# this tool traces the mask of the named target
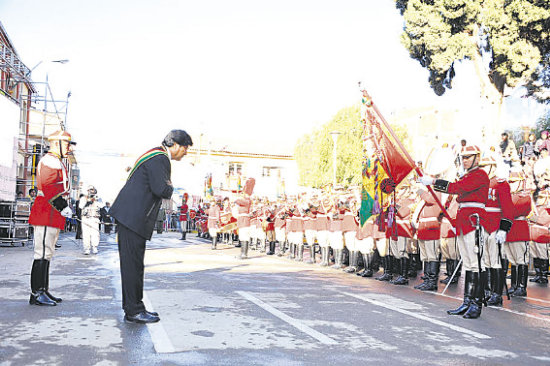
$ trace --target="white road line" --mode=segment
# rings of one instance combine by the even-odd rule
[[[293,318],[285,314],[268,304],[255,297],[248,292],[240,291],[236,291],[236,293],[248,300],[257,305],[268,312],[277,317],[301,331],[316,339],[320,342],[327,345],[335,345],[339,343],[331,338],[315,330],[304,324],[299,320]]]
[[[489,306],[490,309],[492,309],[506,312],[514,314],[520,316],[522,316],[542,321],[550,323],[550,318],[539,317],[534,315],[525,313],[510,309],[498,306]],[[450,298],[462,301],[464,299],[462,298],[456,297],[439,293],[429,292],[424,292],[424,293]]]
[[[480,339],[491,339],[491,337],[468,329],[451,324],[435,319],[419,314],[406,310],[400,308],[392,305],[386,304],[376,300],[360,295],[346,292],[342,292],[338,291],[339,293],[359,299],[370,303],[377,306],[383,307],[387,309],[395,311],[400,313],[406,315],[422,320],[444,327],[466,334],[473,336]]]
[[[151,323],[147,324],[147,328],[150,334],[155,349],[157,353],[172,353],[176,352],[176,351],[162,324],[162,320],[157,323]],[[143,293],[143,301],[146,308],[150,311],[155,311],[145,291]]]

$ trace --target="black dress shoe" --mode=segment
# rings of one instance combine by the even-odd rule
[[[156,312],[152,312],[147,310],[145,310],[147,313],[153,316],[159,317],[158,316],[160,315]]]
[[[136,323],[144,324],[145,323],[154,323],[159,321],[160,319],[159,317],[151,314],[146,311],[143,311],[139,313],[131,316],[127,314],[125,315],[124,319],[129,322]]]

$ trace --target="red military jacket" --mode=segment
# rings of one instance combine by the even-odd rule
[[[513,213],[514,207],[512,201],[509,184],[506,180],[493,177],[490,181],[487,204],[486,205],[486,221],[487,225],[485,226],[488,232],[491,233],[499,229],[501,220],[502,219],[508,220],[511,224],[514,217]]]
[[[218,205],[213,205],[208,211],[208,229],[216,229],[220,227],[221,217],[221,211]]]
[[[314,221],[315,225],[315,230],[320,231],[328,231],[330,227],[330,222],[328,216],[323,209],[321,209],[316,213],[316,217]]]
[[[342,223],[343,215],[339,214],[337,216],[333,216],[331,221],[330,222],[329,230],[332,232],[341,231],[342,231]]]
[[[510,243],[513,242],[524,242],[530,240],[529,227],[526,217],[531,213],[531,196],[525,192],[512,193],[512,200],[514,207],[513,211],[514,219],[512,226],[506,237],[506,241]]]
[[[61,215],[51,204],[57,197],[67,195],[70,189],[67,169],[60,158],[51,152],[42,157],[37,168],[37,182],[38,194],[32,207],[29,219],[29,224],[37,226],[47,226],[62,229],[65,227],[66,218]]]
[[[449,182],[437,180],[434,185],[434,189],[441,192],[457,195],[457,201],[459,204],[456,221],[456,227],[457,233],[467,234],[475,229],[475,227],[470,219],[471,215],[476,214],[480,216],[480,224],[487,230],[485,205],[487,202],[489,186],[489,179],[487,173],[482,169],[476,167],[468,172],[460,179],[456,182],[449,183]]]
[[[448,218],[444,216],[442,219],[440,233],[441,231],[441,238],[452,238],[456,237],[456,232]],[[456,196],[451,196],[451,201],[447,208],[447,212],[451,218],[451,219],[455,220],[456,218],[459,206],[458,202],[456,200]]]
[[[542,203],[540,198],[540,194],[544,194],[545,191],[542,191],[539,195],[539,200],[536,207],[536,217],[534,221],[530,227],[530,236],[531,240],[537,243],[541,243],[545,244],[550,243],[550,215],[548,211],[549,206],[548,195]]]
[[[276,213],[275,220],[274,224],[275,228],[280,229],[284,228],[286,225],[286,221],[283,217],[285,212],[284,208],[282,208]]]
[[[238,228],[242,228],[249,227],[250,225],[250,219],[249,215],[250,209],[252,202],[250,198],[244,197],[236,200],[235,203],[236,204],[238,209],[237,226]]]
[[[314,212],[313,211],[309,211],[307,215],[304,218],[304,229],[305,231],[310,230],[317,230],[316,227],[316,216]]]
[[[265,208],[264,209],[264,215],[267,222],[266,227],[266,231],[273,231],[275,228],[274,222],[275,220],[275,216],[272,210],[267,207]]]
[[[356,239],[359,240],[363,240],[372,237],[373,225],[373,221],[370,217],[364,224],[362,227],[359,222],[356,233]]]
[[[398,208],[395,220],[397,227],[397,236],[411,238],[413,237],[413,229],[410,222],[412,214],[410,207],[416,202],[408,197],[403,197],[398,200],[397,205]]]
[[[342,230],[344,233],[354,231],[352,232],[356,232],[357,228],[358,225],[352,212],[346,210],[343,216],[342,223]]]
[[[422,200],[419,204],[423,206],[420,212],[417,233],[417,238],[420,240],[436,240],[440,239],[441,233],[440,215],[442,214],[442,210],[436,202],[435,198],[428,191],[424,191],[419,195]],[[436,195],[441,202],[441,193],[436,192]]]
[[[185,202],[180,208],[180,212],[179,221],[188,221],[188,211],[189,209],[187,204]]]
[[[295,213],[290,219],[290,223],[289,232],[303,232],[304,230],[303,222],[303,218],[297,213]]]

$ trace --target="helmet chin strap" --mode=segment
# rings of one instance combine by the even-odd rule
[[[471,164],[469,168],[465,170],[468,172],[475,168],[476,167],[478,167],[474,165],[478,157],[477,153],[475,156],[474,154],[474,159]]]

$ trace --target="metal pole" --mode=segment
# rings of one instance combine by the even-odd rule
[[[333,140],[333,186],[335,189],[337,182],[337,143],[338,135],[341,133],[337,131],[330,132],[331,135]]]
[[[44,147],[44,139],[46,122],[47,106],[48,85],[48,74],[46,74],[45,93],[44,103],[43,114],[43,124],[42,128],[41,145],[41,153],[43,153]]]

